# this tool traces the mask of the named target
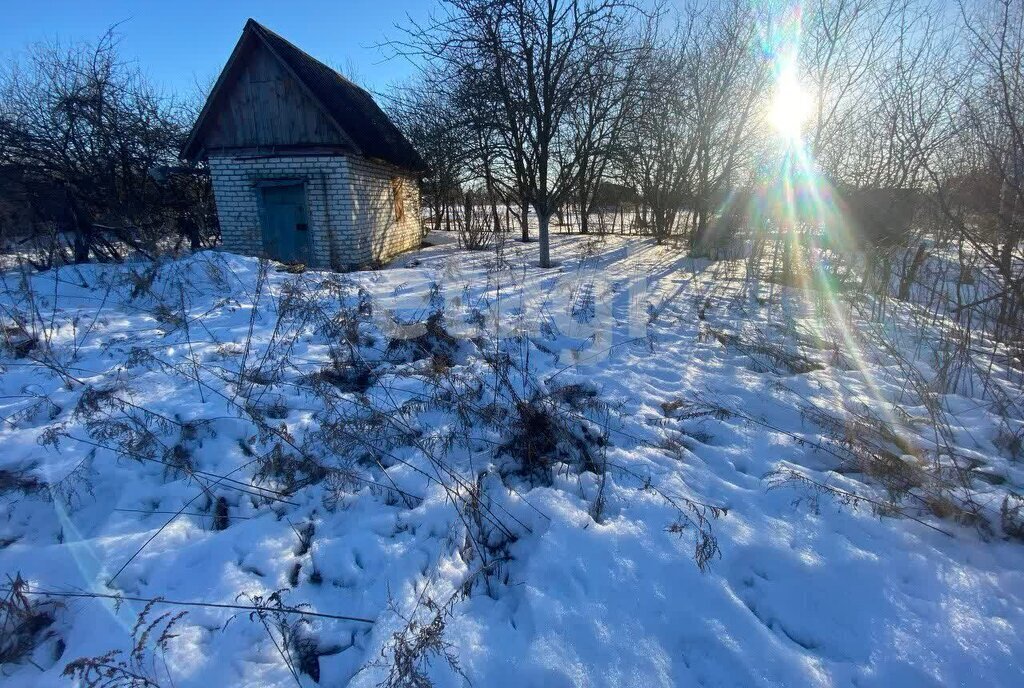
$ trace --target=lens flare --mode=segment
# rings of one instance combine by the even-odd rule
[[[769,112],[769,121],[776,132],[786,143],[794,143],[800,141],[804,125],[809,121],[813,111],[813,99],[805,86],[801,83],[795,64],[790,60],[780,68],[777,74]]]

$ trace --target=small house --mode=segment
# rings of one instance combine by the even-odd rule
[[[224,249],[324,269],[347,270],[381,264],[401,252],[419,246],[422,239],[418,181],[427,169],[419,154],[366,91],[250,18],[228,61],[215,84],[183,148],[182,157],[192,162],[208,161]]]

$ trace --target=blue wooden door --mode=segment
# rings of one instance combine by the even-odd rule
[[[305,190],[302,183],[263,186],[261,189],[262,199],[263,242],[265,251],[270,258],[289,263],[307,263],[309,258],[309,234],[306,210]]]

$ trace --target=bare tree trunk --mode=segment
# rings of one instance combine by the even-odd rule
[[[433,231],[440,232],[442,227],[443,219],[443,207],[440,203],[436,203],[434,206],[432,219]]]
[[[530,242],[528,218],[529,206],[525,200],[521,201],[520,212],[521,241],[525,243]]]
[[[538,213],[539,227],[539,251],[540,255],[539,262],[541,268],[551,268],[549,238],[549,224],[551,212],[545,213]]]
[[[196,251],[202,249],[202,244],[198,226],[195,221],[188,217],[184,217],[180,223],[181,233],[183,237],[188,239],[191,250]]]
[[[500,215],[498,209],[496,196],[492,188],[489,192],[489,198],[494,224],[495,232],[499,233],[503,231],[500,219]]]
[[[502,232],[499,212],[498,212],[495,186],[494,179],[492,175],[489,161],[485,160],[485,182],[488,199],[491,210],[495,233]]]
[[[695,227],[693,232],[692,245],[694,252],[700,255],[708,255],[707,236],[707,213],[700,203],[694,213]]]
[[[899,287],[898,298],[905,301],[910,299],[910,289],[924,260],[926,249],[926,244],[922,242],[920,243],[909,266],[902,276]]]
[[[94,230],[91,222],[85,217],[75,201],[72,199],[70,207],[75,226],[75,230],[73,244],[74,262],[77,264],[87,263],[94,243]]]

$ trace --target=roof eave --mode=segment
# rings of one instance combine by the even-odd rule
[[[248,36],[251,32],[250,27],[256,23],[253,19],[249,18],[229,58],[214,84],[180,152],[180,158],[191,162],[197,162],[201,156],[195,155],[199,134],[204,126],[218,94],[238,59]]]

